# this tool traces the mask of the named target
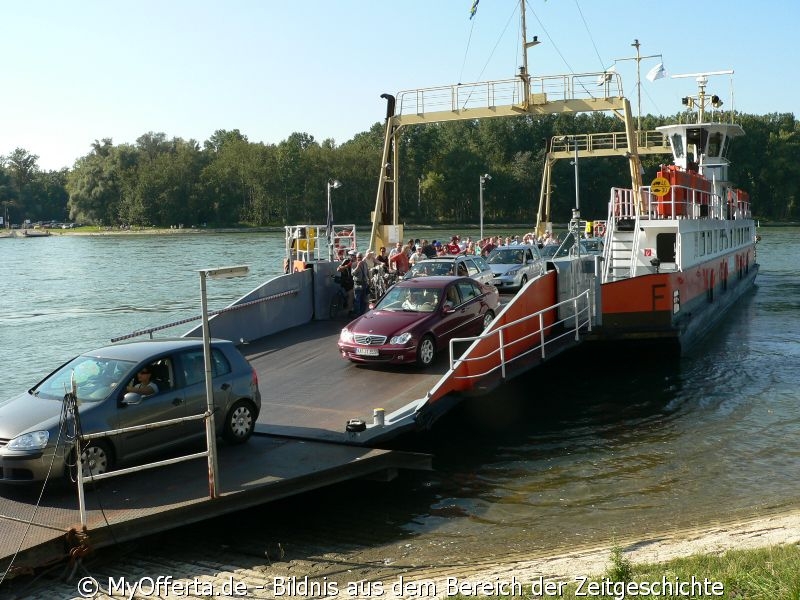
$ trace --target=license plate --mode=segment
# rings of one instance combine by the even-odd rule
[[[379,356],[379,350],[372,348],[368,348],[356,347],[356,354],[366,356]]]

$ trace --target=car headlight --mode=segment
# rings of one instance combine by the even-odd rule
[[[340,334],[340,341],[346,343],[352,343],[353,341],[353,333],[347,329],[342,329],[342,330]]]
[[[395,344],[400,345],[408,343],[412,337],[411,333],[407,332],[393,337],[390,340],[390,344]]]
[[[514,269],[507,271],[506,275],[514,277],[515,276],[519,273],[520,269],[519,268],[515,268],[517,269]]]
[[[40,450],[45,448],[49,440],[49,431],[35,431],[24,434],[13,439],[7,444],[6,448],[10,450]]]

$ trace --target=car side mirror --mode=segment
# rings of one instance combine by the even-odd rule
[[[127,392],[123,397],[121,404],[126,406],[129,405],[137,405],[141,403],[143,398],[142,395],[135,392]]]

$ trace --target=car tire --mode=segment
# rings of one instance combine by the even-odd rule
[[[494,319],[494,315],[493,311],[489,310],[484,314],[483,319],[483,329],[481,330],[486,330]]]
[[[251,402],[247,400],[238,400],[231,408],[226,416],[223,431],[223,437],[228,443],[235,444],[240,444],[246,442],[252,434],[254,429],[257,416],[254,408]]]
[[[417,353],[417,363],[423,367],[428,367],[434,362],[436,355],[436,345],[433,336],[429,335],[425,335],[421,340],[418,346]]]
[[[104,440],[91,440],[84,448],[81,454],[81,460],[84,472],[84,480],[87,481],[91,480],[91,475],[100,475],[114,469],[114,455],[110,443]],[[77,462],[75,459],[75,453],[74,451],[69,454],[69,460],[65,474],[68,479],[72,481],[77,481]]]
[[[528,280],[527,275],[523,274],[521,278],[520,287],[521,290],[524,287]]]

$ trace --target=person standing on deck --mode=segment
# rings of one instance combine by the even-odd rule
[[[340,285],[345,292],[346,300],[346,308],[348,312],[348,316],[353,317],[354,295],[354,283],[351,268],[352,264],[352,260],[355,254],[355,251],[350,251],[348,255],[337,268],[337,273],[340,277]]]
[[[369,277],[369,270],[363,254],[359,252],[356,257],[355,265],[353,267],[352,271],[354,287],[354,308],[355,316],[359,316],[365,312],[367,308],[367,304]]]
[[[397,271],[398,276],[402,276],[409,270],[409,254],[410,248],[406,245],[397,253],[389,257],[389,263],[390,267]]]

